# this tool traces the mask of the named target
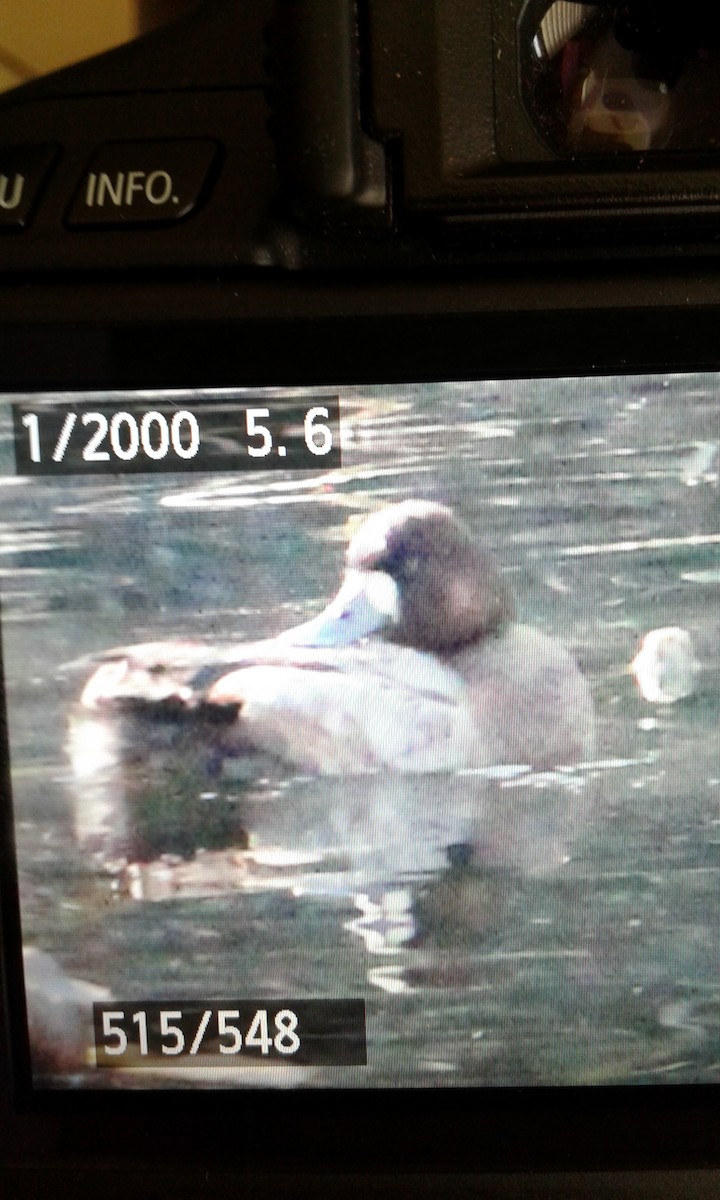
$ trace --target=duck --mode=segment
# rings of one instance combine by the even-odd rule
[[[447,505],[425,500],[403,500],[368,515],[348,544],[342,581],[336,595],[317,616],[265,641],[208,646],[190,641],[154,642],[109,651],[95,667],[80,696],[80,709],[97,717],[130,712],[134,718],[187,722],[207,729],[229,755],[265,754],[295,774],[358,775],[387,771],[416,774],[520,764],[544,770],[580,762],[593,755],[594,711],[590,688],[571,653],[555,638],[519,621],[510,584],[493,557],[479,546],[469,527]]]

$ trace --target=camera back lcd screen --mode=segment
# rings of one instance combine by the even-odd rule
[[[690,1083],[719,1082],[720,808],[718,606],[720,575],[718,375],[701,374],[363,386],[6,395],[0,398],[2,637],[11,785],[6,812],[15,844],[33,1082],[37,1088],[436,1087]]]

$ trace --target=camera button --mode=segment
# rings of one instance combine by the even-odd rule
[[[58,146],[45,144],[39,145],[0,147],[0,231],[17,231],[26,228],[40,192],[59,153]]]
[[[96,151],[82,178],[67,215],[67,225],[72,228],[120,226],[124,227],[173,222],[189,215],[207,195],[219,158],[220,145],[210,139],[109,142]]]

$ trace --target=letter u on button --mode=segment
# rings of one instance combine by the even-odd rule
[[[22,200],[25,179],[23,175],[17,173],[11,178],[5,175],[0,175],[0,208],[6,210],[10,210],[18,208]]]
[[[59,155],[58,147],[51,144],[0,146],[0,232],[19,231],[26,229],[31,215],[52,168]]]

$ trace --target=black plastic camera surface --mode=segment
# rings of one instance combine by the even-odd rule
[[[473,262],[686,254],[714,250],[720,197],[716,127],[717,23],[694,4],[679,23],[675,5],[546,3],[542,0],[505,0],[481,5],[462,0],[434,4],[263,0],[241,5],[211,0],[165,31],[7,95],[0,107],[0,226],[4,272],[119,271],[358,268],[465,266]]]

